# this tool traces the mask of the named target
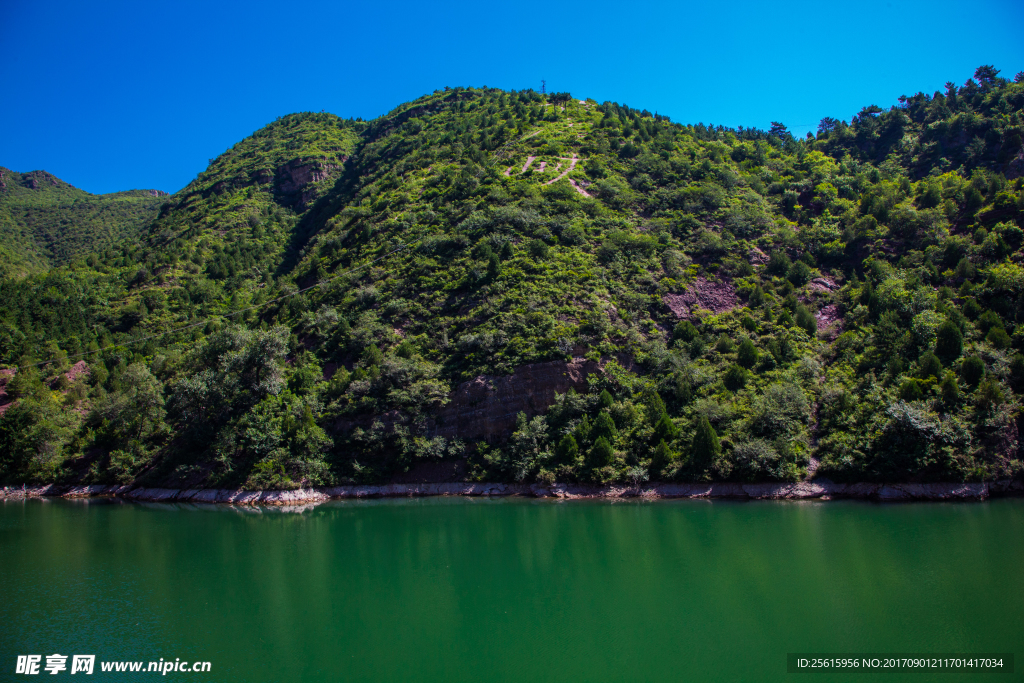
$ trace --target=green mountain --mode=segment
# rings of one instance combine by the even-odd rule
[[[263,488],[408,478],[538,481],[795,480],[811,476],[848,480],[962,480],[1021,476],[1017,436],[1024,380],[1023,73],[1011,82],[984,66],[964,86],[906,98],[887,110],[867,106],[848,123],[827,117],[807,139],[796,139],[779,123],[766,130],[679,124],[644,110],[557,94],[460,88],[434,92],[371,122],[310,113],[284,117],[237,144],[162,207],[139,241],[29,277],[0,281],[0,358],[10,366],[0,404],[0,471],[5,479]]]
[[[70,263],[76,256],[136,241],[155,216],[167,193],[156,190],[136,190],[100,195],[93,195],[78,189],[44,171],[19,173],[0,167],[0,274],[6,277],[16,277],[44,271],[51,267]]]

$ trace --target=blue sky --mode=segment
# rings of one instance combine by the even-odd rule
[[[0,3],[0,46],[3,50],[0,165],[19,171],[44,169],[94,194],[134,188],[180,189],[205,167],[208,160],[282,114],[322,109],[347,117],[375,118],[403,102],[445,86],[539,87],[545,78],[549,89],[658,111],[680,122],[766,127],[776,119],[801,136],[825,116],[848,119],[866,104],[892,105],[900,95],[939,90],[948,79],[962,84],[979,64],[994,64],[1007,78],[1024,69],[1024,3],[1017,0],[929,1],[865,0],[855,3],[789,2],[556,2],[523,4],[452,2],[329,3],[209,2],[150,3],[5,0]]]

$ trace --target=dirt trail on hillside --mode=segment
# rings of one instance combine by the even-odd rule
[[[578,185],[576,181],[572,179],[568,179],[573,188],[577,192],[583,196],[588,198],[592,198],[592,195],[588,193],[585,189]]]
[[[537,157],[533,156],[528,156],[527,160],[523,167],[522,168],[522,173],[525,173],[529,167],[532,163]]]
[[[575,154],[569,161],[569,167],[563,172],[557,176],[553,179],[545,183],[547,185],[553,184],[567,175],[574,169],[578,161],[578,158]]]
[[[547,162],[545,161],[541,161],[537,169],[537,172],[540,173],[544,171],[547,164]]]

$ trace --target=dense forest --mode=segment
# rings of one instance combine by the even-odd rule
[[[963,85],[901,98],[887,109],[872,104],[846,120],[825,117],[814,134],[795,138],[781,122],[764,129],[679,124],[657,113],[555,93],[445,87],[370,122],[314,113],[286,115],[226,151],[188,186],[172,196],[106,195],[106,204],[31,193],[21,175],[0,188],[3,272],[0,295],[0,479],[7,483],[58,482],[266,488],[386,481],[440,462],[466,480],[609,483],[665,480],[965,481],[1023,476],[1019,440],[1024,366],[1024,72],[1009,80],[983,65]],[[503,428],[482,432],[457,421],[481,399],[470,390],[527,375],[523,369],[552,368],[554,385],[513,384],[524,397]]]
[[[134,190],[103,195],[93,195],[78,189],[43,171],[19,173],[0,167],[0,276],[17,277],[44,271],[52,267],[69,263],[74,257],[136,241],[155,217],[167,193],[155,190]]]

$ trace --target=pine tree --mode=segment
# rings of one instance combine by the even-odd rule
[[[591,435],[595,440],[601,438],[612,440],[617,436],[617,430],[613,420],[608,412],[602,411],[595,420],[592,428]]]
[[[598,468],[608,465],[613,460],[614,452],[608,440],[602,436],[597,439],[591,451],[590,463],[591,467]]]
[[[676,440],[680,434],[680,430],[666,413],[663,413],[654,427],[654,433],[653,440],[655,443],[660,442],[672,442]]]
[[[695,468],[699,471],[703,471],[712,464],[721,452],[721,446],[716,432],[706,417],[702,415],[698,423],[693,439],[691,460]]]
[[[660,472],[675,459],[675,455],[666,442],[662,439],[658,444],[653,453],[650,468],[652,472],[656,474]]]
[[[560,463],[573,465],[579,453],[579,448],[577,442],[571,434],[566,434],[558,443],[555,453],[556,461]]]
[[[937,331],[935,347],[935,353],[944,362],[948,363],[960,357],[962,353],[963,343],[963,337],[958,327],[951,321],[947,320],[940,325]]]

